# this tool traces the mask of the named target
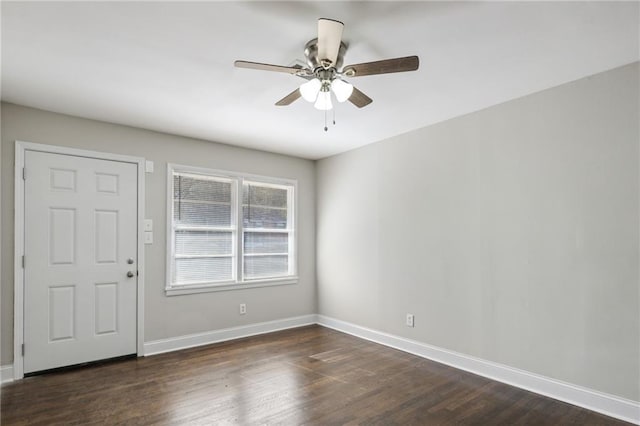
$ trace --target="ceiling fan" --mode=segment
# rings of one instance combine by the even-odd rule
[[[347,82],[345,78],[418,70],[419,64],[419,56],[410,56],[364,63],[348,65],[340,70],[347,47],[342,38],[344,24],[337,20],[321,18],[318,21],[318,37],[309,41],[306,45],[304,52],[306,58],[307,68],[300,65],[290,66],[282,66],[239,60],[235,61],[235,67],[287,73],[309,80],[276,103],[277,107],[289,105],[301,97],[309,102],[313,102],[316,108],[327,111],[333,108],[331,97],[332,92],[338,102],[349,101],[357,107],[361,108],[370,104],[373,100]]]

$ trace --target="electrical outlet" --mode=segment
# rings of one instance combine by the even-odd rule
[[[407,314],[406,317],[406,325],[409,327],[414,327],[414,315],[412,314]]]
[[[246,314],[247,310],[246,309],[246,305],[247,304],[243,303],[239,305],[239,311],[240,315],[242,315]]]

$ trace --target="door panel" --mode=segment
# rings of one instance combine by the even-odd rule
[[[112,263],[117,263],[118,233],[118,211],[95,210],[95,239],[96,247],[95,256],[96,254],[95,262],[99,264]]]
[[[26,150],[25,213],[24,340],[25,346],[24,369],[26,373],[136,353],[137,263],[137,164]],[[133,271],[133,277],[127,277],[127,271]]]
[[[117,333],[118,301],[117,293],[118,291],[118,283],[99,283],[95,285],[95,305],[96,309],[95,316],[95,334]]]
[[[76,210],[73,208],[53,208],[49,207],[49,253],[50,265],[75,264],[75,246]]]
[[[48,297],[49,295],[49,342],[75,338],[75,285],[67,286],[49,287]]]

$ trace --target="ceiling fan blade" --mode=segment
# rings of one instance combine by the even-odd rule
[[[321,64],[323,60],[330,61],[331,65],[335,66],[340,48],[344,24],[340,21],[323,18],[318,19],[318,40],[317,44],[318,48],[318,58]]]
[[[413,71],[418,69],[419,65],[419,60],[418,56],[409,56],[407,57],[397,58],[371,62],[358,64],[350,65],[344,67],[342,73],[349,77],[355,77],[380,74]]]
[[[239,68],[243,68],[261,70],[268,71],[281,72],[295,75],[299,73],[305,69],[301,67],[291,67],[260,63],[238,60],[237,59],[234,63],[235,66]]]
[[[358,88],[353,87],[353,91],[351,95],[348,100],[357,107],[360,108],[364,107],[368,105],[374,101],[362,92],[357,89]]]
[[[289,105],[301,97],[301,95],[299,89],[295,89],[294,91],[287,95],[276,103],[275,105],[278,106],[285,106]]]

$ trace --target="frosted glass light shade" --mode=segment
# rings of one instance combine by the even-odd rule
[[[306,101],[311,102],[315,102],[317,98],[321,88],[322,83],[319,79],[315,78],[310,80],[306,83],[302,84],[299,89],[301,95]]]
[[[316,101],[314,105],[315,108],[321,110],[330,110],[333,108],[330,91],[323,91],[321,92],[320,92]]]
[[[331,88],[335,95],[337,100],[342,103],[349,99],[353,91],[353,86],[345,81],[339,79],[335,79],[331,84]]]

